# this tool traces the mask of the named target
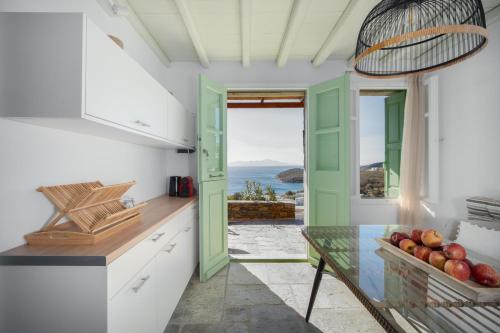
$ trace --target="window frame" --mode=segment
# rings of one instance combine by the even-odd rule
[[[388,206],[399,205],[399,198],[382,198],[372,199],[362,198],[359,190],[360,188],[360,124],[359,120],[360,114],[360,90],[409,90],[406,78],[394,79],[370,79],[357,76],[351,76],[351,162],[353,166],[351,177],[351,201],[358,205],[377,205]],[[423,178],[428,180],[427,184],[422,184],[425,186],[427,195],[421,198],[421,203],[436,204],[439,200],[439,97],[438,92],[439,84],[437,75],[432,75],[424,78],[423,84],[429,88],[428,104],[429,110],[426,110],[426,117],[429,121],[429,147],[427,163],[428,175]]]

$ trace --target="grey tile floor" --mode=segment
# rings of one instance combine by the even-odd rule
[[[175,311],[165,332],[172,333],[202,332],[207,333],[240,333],[255,332],[259,333],[304,332],[385,332],[344,285],[332,276],[325,274],[316,301],[309,324],[305,323],[304,319],[316,269],[306,263],[232,263],[206,283],[199,283],[197,272],[194,274]]]
[[[241,259],[306,259],[306,242],[304,238],[301,234],[301,229],[303,226],[303,219],[292,220],[247,222],[238,222],[230,223],[228,227],[228,241],[229,253],[232,258]]]

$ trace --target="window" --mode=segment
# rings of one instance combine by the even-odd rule
[[[399,194],[399,185],[401,150],[404,118],[404,107],[406,95],[406,90],[360,90],[360,97],[359,119],[360,137],[360,194],[362,198],[397,198]]]

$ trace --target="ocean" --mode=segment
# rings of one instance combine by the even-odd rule
[[[285,183],[276,178],[276,175],[281,172],[293,168],[302,168],[302,166],[284,166],[276,167],[272,166],[248,167],[245,166],[241,167],[228,167],[228,193],[231,194],[245,190],[245,180],[253,180],[262,184],[263,190],[269,184],[273,187],[277,194],[283,194],[290,190],[295,192],[303,189],[303,183]]]

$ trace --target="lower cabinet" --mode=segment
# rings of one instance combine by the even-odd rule
[[[64,332],[79,333],[97,332],[102,333],[159,333],[164,331],[198,263],[198,241],[197,204],[192,204],[179,212],[167,222],[159,226],[140,242],[128,249],[109,264],[92,266],[81,265],[37,264],[21,264],[13,265],[0,262],[0,332],[17,333],[33,332],[42,333]]]
[[[146,265],[113,296],[109,302],[108,317],[108,331],[114,333],[163,332],[169,321],[193,273],[198,261],[197,250],[197,225],[194,212],[196,208],[189,208],[169,222],[171,230],[165,230],[166,234],[175,235],[163,241],[163,246]],[[151,240],[145,238],[146,242]],[[140,242],[137,246],[141,246]]]
[[[142,332],[146,333],[153,332],[162,332],[156,329],[156,316],[154,302],[157,291],[155,287],[157,278],[155,272],[154,262],[151,262],[138,273],[109,303],[109,311],[108,316],[110,332]]]

